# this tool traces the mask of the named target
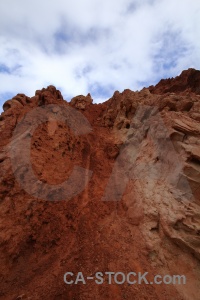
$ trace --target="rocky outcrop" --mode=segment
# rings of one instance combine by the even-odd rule
[[[81,110],[85,110],[91,103],[92,105],[93,100],[94,99],[92,99],[90,94],[89,94],[86,96],[80,95],[73,98],[72,98],[70,102],[71,106]]]
[[[6,101],[3,105],[3,110],[5,111],[14,106],[14,107],[27,105],[30,101],[30,98],[23,94],[17,94],[16,96],[11,99],[13,100],[10,100]]]
[[[93,104],[91,95],[74,97],[70,102],[65,101],[60,92],[53,85],[36,92],[31,98],[21,94],[5,102],[0,119],[0,201],[1,209],[0,232],[0,287],[0,298],[5,299],[155,299],[198,300],[200,283],[199,269],[200,265],[200,114],[199,71],[190,68],[178,77],[160,81],[155,87],[145,88],[137,92],[126,89],[121,93],[116,91],[109,100],[101,104]],[[64,283],[63,277],[66,272],[83,272],[84,276],[93,276],[97,272],[148,272],[149,282],[155,274],[168,275],[186,275],[187,285],[144,284],[140,285],[110,284],[104,282],[101,286],[92,281],[86,284],[68,285]]]
[[[176,94],[180,94],[184,92],[188,92],[198,94],[200,95],[200,88],[199,84],[200,80],[200,71],[192,68],[189,69],[184,71],[181,74],[175,78],[162,79],[156,86],[152,86],[149,88],[152,93],[159,94],[164,94],[170,92],[175,92]]]

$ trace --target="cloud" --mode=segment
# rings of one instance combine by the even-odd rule
[[[191,67],[200,68],[200,28],[199,24],[200,14],[200,2],[196,0],[192,1],[186,0],[120,0],[116,1],[96,0],[50,1],[0,0],[0,97],[1,103],[6,100],[6,96],[18,93],[25,93],[29,96],[33,95],[36,90],[51,84],[59,88],[67,100],[76,95],[90,93],[96,102],[107,100],[117,90],[121,91],[127,88],[137,90],[149,85],[154,84],[162,78],[176,76],[184,69]]]

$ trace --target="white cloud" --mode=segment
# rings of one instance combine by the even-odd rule
[[[178,74],[184,69],[191,67],[200,68],[200,4],[199,0],[134,0],[108,0],[79,0],[67,1],[61,0],[51,1],[0,0],[0,94],[24,92],[31,97],[36,90],[51,84],[60,89],[67,100],[73,96],[90,92],[96,101],[106,100],[114,91],[129,88],[134,90],[142,88],[143,83],[151,84],[164,77],[174,76]],[[10,70],[10,74],[2,71],[1,64]]]

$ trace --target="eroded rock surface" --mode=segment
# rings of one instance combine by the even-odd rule
[[[200,89],[200,71],[189,69],[176,78],[162,80],[154,87],[145,88],[137,93],[127,89],[121,93],[117,91],[109,100],[101,104],[93,104],[91,95],[74,97],[70,102],[66,102],[59,91],[55,87],[51,86],[36,92],[31,98],[21,94],[5,102],[0,119],[0,203],[1,209],[0,232],[0,299],[139,299],[185,299],[198,300],[200,287]],[[188,282],[184,285],[151,285],[105,284],[97,285],[93,280],[86,284],[68,285],[64,283],[63,277],[66,272],[82,273],[86,276],[92,276],[97,272],[148,272],[150,282],[155,274],[168,275],[185,275]]]

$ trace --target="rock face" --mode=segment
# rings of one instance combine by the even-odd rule
[[[111,99],[102,104],[93,104],[91,95],[74,97],[69,103],[64,100],[60,92],[51,86],[36,92],[32,98],[20,93],[12,99],[5,102],[0,119],[0,204],[1,208],[0,237],[0,299],[121,299],[185,299],[198,300],[200,285],[200,91],[200,71],[189,69],[176,78],[162,80],[154,87],[145,88],[137,93],[127,89],[120,93],[116,91]],[[174,285],[158,284],[115,284],[109,284],[106,276],[103,284],[97,285],[94,280],[87,280],[86,276],[95,276],[96,272],[148,273],[147,279],[150,283],[155,275],[185,275],[187,284]],[[78,273],[82,271],[87,283],[67,285],[63,278],[66,272],[74,273],[73,281]]]
[[[81,110],[85,110],[88,106],[88,105],[92,104],[93,101],[90,94],[89,94],[86,96],[80,95],[75,97],[71,99],[70,104],[74,107]]]

